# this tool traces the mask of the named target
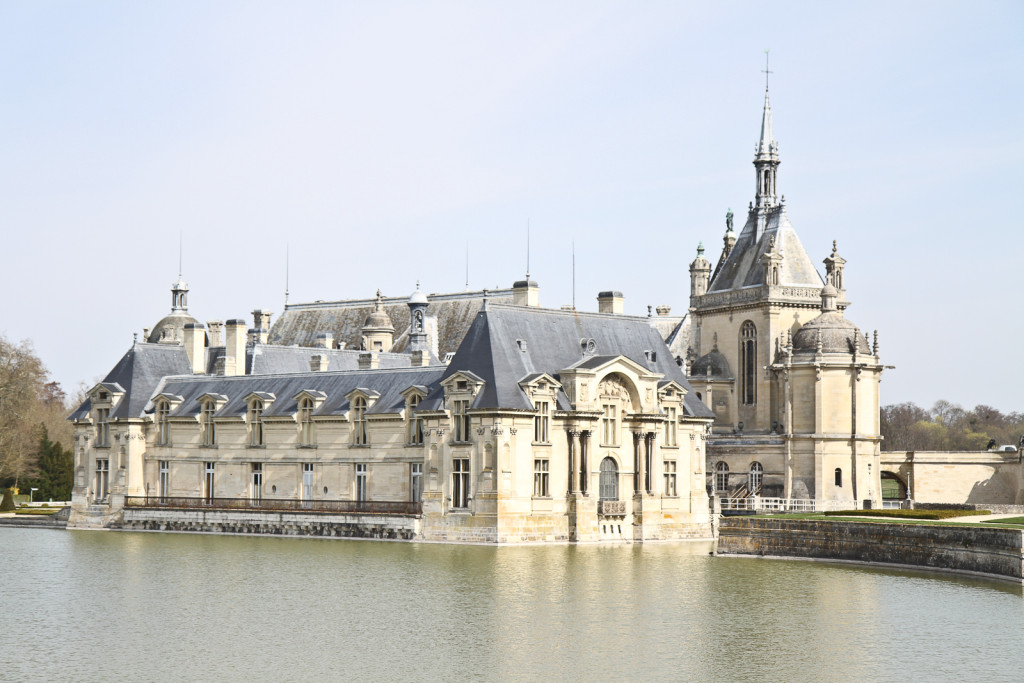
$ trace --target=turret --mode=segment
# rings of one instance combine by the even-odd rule
[[[756,147],[755,156],[753,163],[757,172],[755,209],[762,210],[772,207],[776,204],[777,190],[776,186],[777,170],[780,162],[778,152],[778,146],[773,137],[771,112],[767,85],[762,119],[760,139]]]
[[[707,292],[710,280],[711,266],[709,261],[705,258],[703,244],[699,243],[697,249],[697,255],[689,267],[691,283],[691,298],[704,295]]]
[[[374,311],[367,317],[362,328],[362,338],[364,350],[375,352],[389,352],[392,346],[394,337],[394,328],[389,317],[383,307],[383,298],[378,288]]]
[[[407,303],[410,313],[409,352],[429,352],[430,347],[426,327],[426,314],[429,301],[426,296],[419,288],[419,284],[417,281],[417,289],[411,294]]]

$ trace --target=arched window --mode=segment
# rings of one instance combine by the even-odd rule
[[[724,461],[720,461],[716,464],[715,471],[715,489],[718,491],[725,491],[728,489],[729,475],[729,467]]]
[[[256,399],[250,404],[248,417],[249,421],[250,446],[264,446],[264,436],[262,416],[264,408],[263,400]]]
[[[362,397],[358,397],[353,401],[352,413],[353,429],[354,427],[353,438],[353,444],[358,445],[366,445],[368,442],[367,436],[366,413],[366,399]]]
[[[215,403],[211,400],[206,400],[201,405],[200,422],[201,440],[202,446],[214,446],[216,442],[215,426],[213,420],[213,416],[216,409]]]
[[[834,482],[836,487],[842,487],[842,468],[835,468],[834,475]]]
[[[743,404],[752,406],[756,401],[756,366],[757,362],[756,345],[756,328],[752,321],[747,320],[741,327],[741,399]]]
[[[299,403],[299,412],[300,446],[314,446],[313,415],[314,404],[312,399],[307,396],[301,399]]]
[[[763,477],[763,466],[758,462],[753,462],[750,466],[748,477],[748,486],[750,494],[757,494],[761,488]]]
[[[168,418],[169,412],[169,405],[167,401],[162,400],[157,403],[157,413],[156,417],[157,429],[157,444],[161,446],[165,446],[169,444],[169,422]]]
[[[607,457],[602,460],[600,467],[599,494],[600,500],[618,500],[618,469],[615,461],[611,457]]]

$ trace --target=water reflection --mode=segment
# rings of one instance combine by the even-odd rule
[[[0,611],[14,616],[0,633],[0,652],[17,653],[0,673],[1,679],[110,680],[233,680],[258,677],[272,680],[389,679],[557,679],[634,680],[657,677],[688,680],[950,678],[969,671],[972,678],[1016,680],[1015,662],[1024,627],[1020,585],[957,577],[805,562],[711,557],[698,545],[485,547],[302,539],[0,529],[6,561]]]

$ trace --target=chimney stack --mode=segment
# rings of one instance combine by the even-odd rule
[[[410,353],[411,359],[411,367],[427,367],[430,363],[430,355],[428,351],[419,349],[413,351]]]
[[[223,336],[223,321],[217,320],[211,320],[207,322],[209,342],[209,347],[218,347],[224,345]]]
[[[624,298],[622,293],[618,291],[604,291],[599,293],[597,298],[599,306],[599,313],[613,314],[620,315],[624,312]]]
[[[226,342],[224,368],[224,376],[244,375],[246,358],[246,321],[241,319],[231,319],[225,324],[226,334]]]
[[[517,281],[513,284],[513,304],[517,306],[539,307],[539,287],[537,282],[529,279]]]
[[[329,332],[317,334],[313,345],[315,348],[332,349],[333,347],[333,334]]]
[[[379,365],[379,354],[371,351],[364,351],[359,354],[358,361],[358,366],[360,370],[369,370],[378,369]]]
[[[670,305],[660,305],[662,306],[657,306],[656,310],[659,317],[666,317],[670,315],[671,309]]]
[[[314,372],[320,372],[328,370],[329,360],[325,354],[313,354],[310,359],[310,370]]]
[[[272,312],[265,309],[257,309],[252,312],[254,323],[253,327],[258,330],[270,330]]]
[[[184,327],[184,344],[193,374],[204,374],[206,369],[205,338],[205,330],[203,324],[191,323],[187,323]]]

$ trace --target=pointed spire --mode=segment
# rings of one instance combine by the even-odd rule
[[[769,92],[766,86],[765,97],[758,150],[758,155],[768,154],[774,149],[774,140],[772,126],[772,118],[770,105]]]
[[[757,172],[756,193],[756,201],[751,206],[761,210],[773,207],[776,203],[777,191],[776,182],[777,168],[779,164],[778,146],[774,139],[771,108],[767,79],[767,74],[772,72],[768,69],[766,52],[766,87],[759,142],[756,144],[754,163]]]

